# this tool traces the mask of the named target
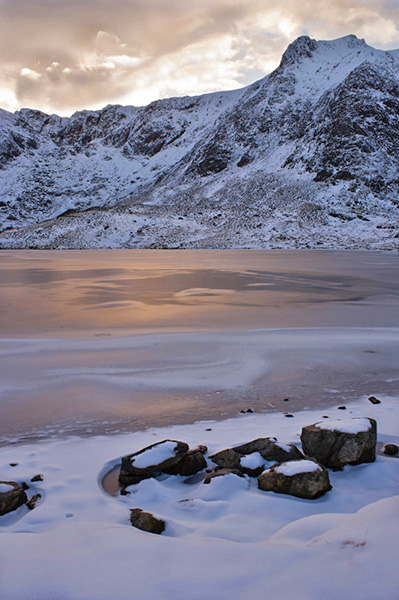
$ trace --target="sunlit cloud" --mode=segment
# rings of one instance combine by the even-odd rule
[[[0,105],[9,110],[24,106],[65,114],[84,108],[99,108],[109,103],[132,103],[138,105],[166,96],[196,94],[240,87],[260,78],[276,67],[286,46],[299,35],[306,34],[317,39],[331,39],[353,33],[380,49],[399,47],[399,6],[397,0],[283,0],[278,3],[265,0],[203,0],[199,2],[187,2],[183,0],[0,0]]]

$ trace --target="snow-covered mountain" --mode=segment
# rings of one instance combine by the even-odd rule
[[[66,119],[26,108],[13,114],[0,110],[0,175],[1,247],[79,248],[114,247],[187,247],[198,248],[245,247],[319,247],[399,249],[399,51],[378,51],[353,35],[331,41],[316,41],[303,35],[288,47],[276,71],[244,89],[198,96],[160,100],[143,107],[108,106],[99,111],[81,111]]]

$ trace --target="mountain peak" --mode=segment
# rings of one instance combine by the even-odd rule
[[[303,34],[291,43],[289,45],[283,55],[279,66],[283,66],[295,63],[299,59],[303,57],[311,57],[313,52],[317,49],[317,41]]]

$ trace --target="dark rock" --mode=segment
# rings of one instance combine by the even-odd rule
[[[345,429],[350,429],[356,426],[356,422],[363,419],[354,418],[350,419],[337,420],[336,429],[326,428],[329,423],[325,422],[321,422],[307,426],[302,429],[301,437],[302,447],[305,454],[316,459],[320,463],[330,468],[342,467],[348,464],[357,464],[375,461],[376,435],[376,420],[369,418],[363,420],[370,423],[369,429],[353,433],[345,431]]]
[[[189,450],[189,446],[182,442],[174,440],[163,440],[163,441],[153,444],[143,449],[136,453],[122,457],[121,466],[119,477],[119,483],[124,486],[138,483],[144,479],[153,477],[170,470],[186,455]],[[141,468],[134,465],[135,460],[140,457],[145,453],[156,448],[173,442],[174,446],[171,456],[164,460],[155,464],[150,464]]]
[[[212,428],[206,428],[206,431],[212,431]]]
[[[240,470],[236,469],[223,468],[214,471],[207,477],[204,480],[204,484],[208,484],[212,481],[211,480],[217,477],[224,476],[229,474],[233,474],[243,478],[244,476],[242,472]]]
[[[18,463],[9,463],[9,466],[12,467],[17,467],[18,465]]]
[[[284,398],[284,400],[282,401],[287,402],[291,400],[288,398]]]
[[[39,474],[31,478],[31,482],[38,482],[43,481],[43,475],[41,474]]]
[[[221,451],[209,457],[211,460],[222,468],[240,470],[240,462],[241,456],[245,453],[238,453],[233,449],[229,448]]]
[[[193,475],[206,468],[207,462],[203,455],[204,452],[200,449],[196,449],[188,452],[184,457],[179,460],[179,462],[169,469],[164,469],[164,473],[165,472],[169,474],[185,476],[189,476]]]
[[[286,417],[293,418],[294,416],[294,415],[287,413],[283,415]]]
[[[130,510],[130,519],[131,523],[134,527],[139,529],[143,531],[155,534],[161,534],[165,529],[166,524],[163,520],[155,518],[151,513],[145,512],[139,508],[135,508]]]
[[[21,486],[24,491],[25,489],[25,491],[29,489],[29,487],[27,483],[26,482],[22,482]]]
[[[287,445],[278,443],[276,439],[268,438],[259,438],[239,446],[233,447],[234,451],[240,454],[251,454],[254,452],[259,452],[265,460],[272,461],[281,462],[303,458],[302,453],[292,444]]]
[[[120,495],[125,496],[130,495],[130,491],[129,491],[125,488],[121,488],[120,491]]]
[[[342,406],[344,405],[340,406],[337,408],[340,410],[346,410],[346,406]]]
[[[41,498],[41,494],[35,494],[26,504],[27,507],[31,510],[32,510],[35,508],[37,501]]]
[[[373,404],[380,404],[381,402],[380,400],[373,396],[371,396],[367,399]]]
[[[260,453],[264,460],[270,461],[280,462],[304,458],[302,454],[294,445],[280,445],[277,441],[270,438],[260,438],[236,447],[223,450],[210,457],[211,460],[217,464],[219,468],[237,470],[250,476],[257,476],[262,472],[264,467],[249,468],[241,464],[241,459],[256,452]]]
[[[395,444],[386,444],[384,447],[384,451],[383,449],[384,454],[388,455],[393,456],[399,453],[399,447]]]
[[[286,463],[280,463],[263,472],[258,478],[258,488],[264,491],[271,491],[291,495],[302,498],[313,499],[320,497],[332,487],[330,483],[328,473],[325,468],[314,461],[306,460],[292,461]],[[312,462],[318,467],[314,470],[307,470]],[[304,470],[300,471],[302,465]]]
[[[19,484],[15,482],[5,481],[0,481],[0,486],[4,485],[10,487],[10,489],[0,493],[0,516],[8,513],[15,510],[19,507],[26,503],[28,499],[26,493]]]

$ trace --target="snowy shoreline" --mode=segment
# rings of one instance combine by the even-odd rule
[[[382,455],[381,445],[399,442],[399,398],[377,394],[382,404],[372,405],[365,396],[347,406],[345,411],[334,408],[297,412],[288,420],[283,413],[248,414],[222,421],[205,421],[118,435],[41,441],[34,444],[11,445],[0,450],[2,479],[28,481],[39,472],[45,480],[30,485],[29,494],[42,493],[41,503],[30,513],[25,507],[0,518],[2,541],[0,553],[1,599],[30,600],[37,597],[43,600],[105,600],[112,596],[124,599],[186,598],[192,600],[234,600],[259,597],[267,589],[276,599],[283,600],[293,594],[300,600],[337,599],[345,595],[353,600],[371,600],[394,597],[399,583],[397,568],[398,508],[399,458]],[[258,490],[255,481],[228,476],[205,486],[202,482],[186,485],[180,476],[147,480],[131,487],[129,496],[108,496],[99,485],[102,476],[124,455],[166,438],[181,439],[193,447],[201,443],[209,447],[209,455],[226,447],[262,436],[276,436],[280,442],[298,444],[301,427],[320,420],[325,415],[332,419],[352,417],[373,417],[379,425],[376,463],[345,467],[341,472],[329,472],[333,489],[318,500],[304,500]],[[164,535],[155,536],[133,529],[129,523],[130,507],[140,507],[164,518],[167,524]]]

